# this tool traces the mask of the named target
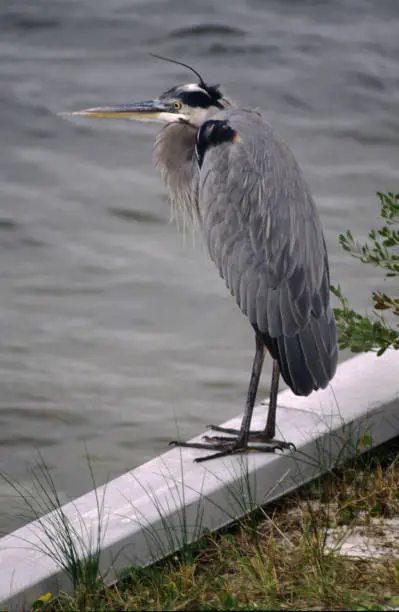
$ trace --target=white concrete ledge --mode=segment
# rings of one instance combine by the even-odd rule
[[[399,435],[399,353],[388,351],[380,358],[371,353],[360,355],[341,364],[330,388],[313,394],[307,398],[296,397],[289,390],[279,394],[277,419],[281,437],[296,444],[297,452],[289,455],[271,455],[258,453],[215,460],[202,464],[193,464],[193,458],[206,451],[173,449],[97,489],[98,498],[104,503],[101,570],[108,583],[115,579],[118,571],[133,564],[145,565],[196,539],[203,528],[214,530],[241,516],[256,503],[271,501],[313,479],[335,464],[338,458],[350,457],[363,450],[357,443],[361,434],[367,432],[375,446]],[[53,547],[53,543],[47,540],[39,524],[35,521],[0,540],[0,608],[20,610],[24,604],[29,605],[38,596],[47,592],[56,593],[59,588],[70,592],[71,583],[55,562],[38,549]],[[93,491],[63,506],[62,511],[87,543],[90,533],[96,538],[98,517],[95,495]],[[261,428],[265,418],[265,407],[257,406],[252,428]],[[240,425],[240,416],[225,423],[230,427]]]

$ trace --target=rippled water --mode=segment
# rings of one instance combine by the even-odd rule
[[[26,484],[30,478],[27,468],[40,448],[62,491],[73,496],[89,486],[84,446],[86,440],[99,483],[165,450],[169,438],[197,434],[210,419],[222,421],[242,410],[253,349],[250,327],[233,303],[199,241],[180,235],[169,221],[169,211],[162,185],[150,161],[156,126],[123,122],[66,121],[55,113],[92,105],[149,99],[172,85],[193,80],[183,69],[151,58],[152,51],[193,63],[209,82],[221,83],[231,97],[245,106],[260,106],[294,150],[306,174],[320,209],[329,249],[333,281],[339,281],[357,307],[365,308],[370,290],[383,285],[379,276],[351,260],[337,248],[337,234],[350,226],[360,237],[374,224],[377,211],[375,190],[398,190],[399,98],[399,4],[395,1],[342,0],[337,2],[249,1],[210,2],[99,0],[49,1],[3,0],[0,6],[0,243],[1,265],[0,323],[0,468]],[[1,484],[0,526],[10,526],[9,501]]]

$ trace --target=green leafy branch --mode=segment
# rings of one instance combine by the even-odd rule
[[[375,350],[379,356],[389,347],[399,350],[399,298],[390,296],[383,292],[373,292],[371,298],[373,309],[371,316],[361,315],[351,308],[347,299],[342,293],[340,286],[331,286],[331,290],[340,302],[340,307],[334,309],[339,335],[340,349],[349,348],[353,352],[364,352]],[[399,276],[399,194],[377,192],[380,204],[380,213],[385,222],[379,229],[370,231],[368,235],[369,241],[363,244],[355,241],[350,230],[339,236],[339,241],[343,249],[362,262],[371,264],[384,270],[386,279]],[[383,311],[390,311],[394,318],[398,320],[395,326],[390,325],[383,316]]]

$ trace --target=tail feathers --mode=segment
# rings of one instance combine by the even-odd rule
[[[314,390],[325,388],[336,372],[338,354],[337,347],[335,321],[330,308],[328,313],[317,318],[312,316],[307,326],[297,334],[293,336],[280,336],[276,338],[265,337],[264,341],[272,356],[278,361],[282,377],[295,394],[307,396]]]

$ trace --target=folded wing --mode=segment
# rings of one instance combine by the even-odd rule
[[[337,361],[336,328],[330,302],[328,261],[325,243],[318,214],[302,173],[291,151],[279,138],[271,127],[258,113],[233,109],[220,112],[216,118],[227,119],[239,136],[236,142],[224,143],[206,151],[201,168],[198,199],[200,218],[210,255],[243,313],[248,316],[253,327],[263,336],[265,344],[279,364],[284,379],[296,394],[307,395],[312,391],[326,386],[335,373]]]

